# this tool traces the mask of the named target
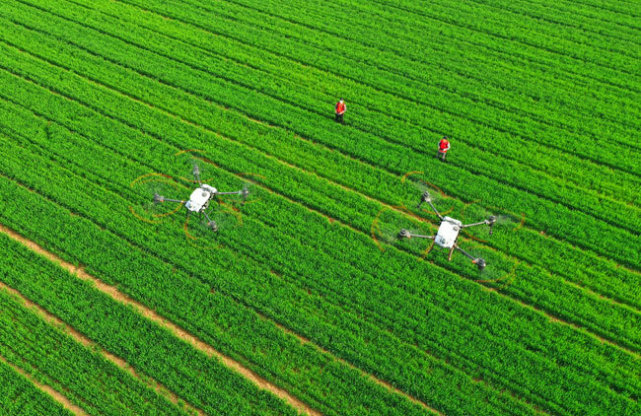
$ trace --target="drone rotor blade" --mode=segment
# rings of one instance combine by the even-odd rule
[[[199,166],[195,163],[194,162],[192,173],[196,181],[197,181],[199,185],[203,185],[202,184],[200,176],[200,170]]]
[[[214,232],[218,231],[218,226],[216,222],[211,219],[205,211],[202,212],[202,213],[207,220],[207,226]]]

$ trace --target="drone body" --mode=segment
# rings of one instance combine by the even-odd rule
[[[451,249],[455,244],[462,226],[461,221],[456,220],[452,218],[446,216],[444,217],[434,238],[434,243],[439,246],[443,248]]]
[[[220,192],[214,187],[207,184],[203,184],[200,179],[200,171],[198,166],[194,165],[192,174],[199,185],[190,195],[189,200],[185,200],[169,199],[159,195],[155,194],[153,199],[155,203],[172,202],[184,204],[188,211],[202,214],[207,220],[208,227],[214,232],[218,230],[218,225],[210,218],[206,212],[210,205],[211,200],[223,195],[240,195],[245,201],[249,193],[246,187],[238,191],[228,192]]]
[[[481,225],[488,225],[490,229],[488,233],[492,234],[492,226],[497,222],[497,217],[492,215],[485,220],[480,222],[469,224],[464,224],[460,221],[440,214],[432,202],[428,191],[425,191],[417,207],[418,208],[424,203],[428,203],[441,221],[437,234],[433,236],[414,234],[403,228],[398,235],[399,238],[418,238],[431,239],[432,243],[429,248],[426,254],[430,253],[434,245],[444,248],[449,249],[449,253],[448,260],[451,260],[455,248],[473,261],[471,262],[476,265],[479,270],[483,270],[487,264],[483,258],[476,258],[458,246],[457,241],[460,231],[464,228]]]
[[[192,212],[201,212],[207,209],[211,200],[217,193],[217,189],[206,184],[202,184],[199,188],[195,189],[191,194],[188,201],[185,203],[185,207]]]

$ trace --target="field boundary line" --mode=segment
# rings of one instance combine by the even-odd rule
[[[179,401],[183,402],[189,413],[201,416],[206,416],[206,413],[189,404],[162,384],[151,377],[147,375],[143,377],[130,365],[123,359],[111,353],[95,342],[81,333],[59,318],[28,298],[17,290],[0,281],[0,288],[19,298],[25,304],[23,305],[35,312],[43,319],[57,328],[61,328],[64,333],[87,348],[93,350],[97,348],[100,355],[105,358],[120,369],[128,373],[141,383],[146,385],[159,394],[173,403],[177,405]],[[33,251],[45,256],[50,260],[47,256],[38,250],[39,246],[28,240],[19,240],[15,239],[12,231],[0,224],[0,231]],[[70,272],[73,273],[70,269],[66,269]]]
[[[286,391],[266,380],[233,359],[224,355],[209,345],[167,319],[162,317],[152,310],[121,292],[116,288],[103,282],[85,272],[83,268],[69,263],[30,240],[5,226],[0,223],[0,231],[16,241],[61,267],[82,280],[91,282],[96,289],[119,303],[133,307],[138,313],[147,319],[170,331],[175,336],[188,343],[193,347],[211,357],[217,358],[226,366],[250,381],[261,389],[266,390],[280,398],[296,409],[310,416],[323,416],[320,412],[313,409]],[[93,343],[79,333],[75,334],[86,342]],[[126,366],[129,366],[119,358],[112,356]],[[5,286],[1,282],[0,287]],[[53,319],[60,321],[54,317]]]
[[[1,362],[7,365],[24,377],[38,389],[43,392],[76,416],[89,416],[85,411],[76,405],[73,404],[69,399],[59,392],[48,385],[40,382],[30,374],[16,365],[10,362],[4,357],[0,355],[0,362]]]

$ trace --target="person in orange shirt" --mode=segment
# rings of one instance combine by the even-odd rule
[[[437,156],[440,160],[444,162],[446,157],[447,152],[450,148],[450,143],[447,138],[448,137],[444,136],[439,143],[439,147]]]
[[[341,98],[336,105],[335,110],[336,117],[336,121],[343,123],[343,120],[344,114],[346,110],[346,106],[342,98]]]

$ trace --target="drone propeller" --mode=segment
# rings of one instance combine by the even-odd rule
[[[416,178],[408,180],[417,191],[414,195],[419,200],[415,208],[431,215],[443,216],[449,214],[454,208],[449,196],[436,186],[420,179]]]
[[[487,209],[476,204],[467,206],[461,213],[461,219],[464,223],[464,228],[476,225],[488,225],[489,229],[489,235],[492,236],[495,231],[505,232],[506,231],[513,231],[521,227],[525,221],[525,216],[511,213],[496,213],[505,211],[494,208]],[[466,235],[474,239],[479,240],[478,233],[472,233],[467,230],[462,230]],[[468,223],[466,222],[475,220],[476,222]]]
[[[134,216],[143,221],[151,223],[159,223],[164,218],[176,213],[181,208],[184,201],[177,199],[170,199],[165,196],[179,197],[183,196],[184,191],[170,178],[164,175],[155,173],[141,176],[131,183],[131,187],[132,191],[136,197],[129,209]],[[165,202],[176,202],[170,204]]]
[[[249,188],[249,184],[245,183],[243,186],[242,190],[240,191],[240,195],[242,199],[242,203],[243,205],[245,204],[250,193]]]
[[[218,231],[218,224],[210,218],[206,211],[203,211],[202,213],[207,220],[207,227],[211,229],[214,232]]]
[[[485,269],[486,265],[486,263],[484,259],[479,257],[472,260],[472,263],[476,265],[479,270],[479,271],[483,271]]]
[[[199,164],[194,163],[193,166],[192,173],[195,179],[198,183],[199,185],[203,185],[202,184],[200,176],[200,169],[198,165]]]
[[[431,196],[428,190],[426,190],[422,193],[421,198],[421,199],[416,208],[419,209],[422,204],[425,203],[431,203],[432,201]]]

